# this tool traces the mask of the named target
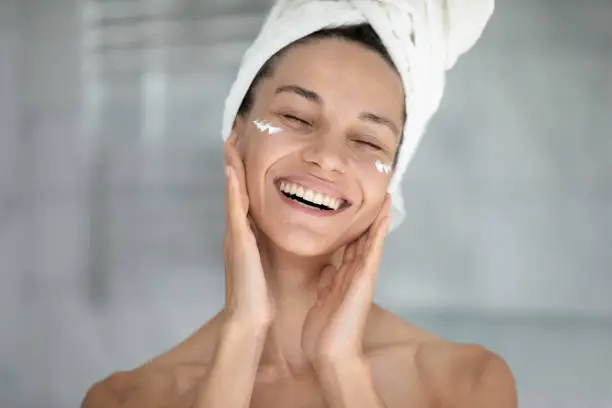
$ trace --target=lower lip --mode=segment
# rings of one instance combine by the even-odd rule
[[[277,191],[282,200],[290,206],[307,214],[320,217],[327,217],[339,214],[341,212],[345,209],[343,208],[335,211],[327,210],[319,210],[311,208],[304,206],[297,202],[289,198],[277,189]]]

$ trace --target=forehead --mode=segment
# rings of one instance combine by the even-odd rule
[[[275,65],[273,73],[269,79],[270,85],[274,87],[281,85],[296,84],[312,90],[319,94],[325,102],[333,103],[335,107],[359,110],[367,109],[381,111],[389,115],[403,117],[404,93],[400,76],[394,69],[378,52],[356,42],[339,39],[314,39],[307,42],[293,46],[283,53]]]

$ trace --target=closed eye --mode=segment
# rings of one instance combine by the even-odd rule
[[[364,140],[362,140],[358,139],[354,141],[365,146],[370,147],[377,150],[382,150],[382,148],[378,145],[374,143]]]
[[[311,124],[311,123],[307,121],[296,116],[287,114],[283,114],[282,116],[286,119],[290,120],[291,121],[296,122],[302,125],[310,126]]]

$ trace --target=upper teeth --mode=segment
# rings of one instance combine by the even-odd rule
[[[323,205],[332,209],[337,210],[342,205],[344,200],[326,195],[304,187],[297,184],[283,181],[280,185],[280,190],[285,193],[299,197],[306,201],[319,205]]]

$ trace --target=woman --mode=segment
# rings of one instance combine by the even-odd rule
[[[492,10],[492,3],[467,29],[457,22],[457,9],[464,13],[478,1],[462,5],[402,0],[394,1],[282,1],[275,6],[254,46],[248,51],[226,104],[224,135],[227,184],[225,249],[226,301],[222,311],[181,344],[131,372],[117,373],[92,387],[82,405],[87,408],[104,407],[302,407],[391,408],[398,407],[514,408],[517,403],[512,373],[499,357],[479,346],[454,344],[422,331],[372,303],[374,285],[385,237],[392,219],[396,226],[402,215],[399,181],[427,122],[440,102],[444,71],[477,40]]]

